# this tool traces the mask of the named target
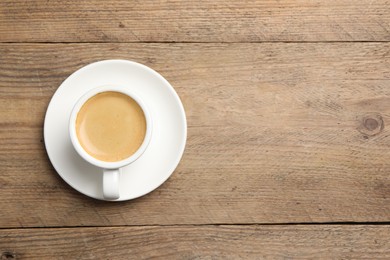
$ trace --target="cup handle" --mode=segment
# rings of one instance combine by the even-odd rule
[[[119,198],[119,177],[121,169],[121,168],[117,169],[103,169],[103,195],[104,199],[111,200],[115,200]]]

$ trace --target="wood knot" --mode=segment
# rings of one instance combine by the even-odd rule
[[[383,119],[381,115],[377,113],[370,113],[361,118],[359,128],[358,126],[358,131],[363,134],[366,139],[370,136],[374,136],[380,133],[384,128],[384,123]]]
[[[12,260],[16,259],[16,258],[15,254],[14,254],[10,252],[3,252],[1,255],[0,259],[3,260]]]
[[[372,131],[378,128],[379,124],[379,123],[376,119],[372,118],[366,118],[363,123],[366,129],[369,129],[367,130]]]

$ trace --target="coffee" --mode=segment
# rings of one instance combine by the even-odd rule
[[[118,92],[110,91],[97,94],[86,101],[79,111],[76,120],[76,132],[78,140],[85,151],[93,157],[101,161],[112,162],[120,161],[129,157],[135,153],[142,144],[146,133],[146,119],[142,109],[136,101],[127,95]]]

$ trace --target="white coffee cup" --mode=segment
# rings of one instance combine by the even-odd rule
[[[70,138],[74,148],[77,152],[84,160],[93,165],[102,169],[103,175],[103,197],[108,200],[114,200],[120,198],[120,190],[119,192],[121,168],[130,164],[137,160],[146,150],[152,135],[152,120],[149,112],[143,101],[135,94],[123,87],[115,86],[104,86],[100,87],[94,88],[81,96],[74,106],[70,118],[69,128]],[[97,94],[108,91],[117,92],[124,94],[136,101],[141,108],[144,114],[146,122],[146,131],[144,139],[138,150],[130,156],[120,161],[110,162],[99,160],[87,153],[81,145],[76,132],[76,122],[77,116],[84,103]]]

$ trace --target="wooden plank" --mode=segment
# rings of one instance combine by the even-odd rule
[[[5,259],[128,259],[228,259],[374,259],[390,259],[390,226],[318,226],[314,225],[282,226],[223,226],[173,226],[125,227],[75,228],[14,229],[0,230],[0,253],[10,257]]]
[[[347,221],[390,221],[390,134],[388,126],[390,122],[390,43],[343,43],[308,44],[264,43],[260,44],[0,44],[0,173],[0,202],[1,206],[0,227],[140,225],[163,224],[332,222]],[[64,183],[51,167],[46,155],[42,138],[42,129],[44,114],[51,96],[62,81],[76,69],[90,62],[109,58],[121,58],[134,60],[150,66],[164,75],[177,90],[185,106],[188,122],[188,144],[182,161],[175,173],[163,186],[149,195],[131,202],[111,203],[96,201],[79,194]]]
[[[165,42],[247,42],[282,41],[390,41],[390,6],[388,0],[335,0],[323,1],[319,0],[253,1],[218,0],[210,1],[185,1],[181,0],[165,1],[129,1],[125,0],[111,1],[85,0],[87,1],[55,0],[48,1],[44,0],[27,1],[23,0],[1,0],[0,5],[0,42]]]

